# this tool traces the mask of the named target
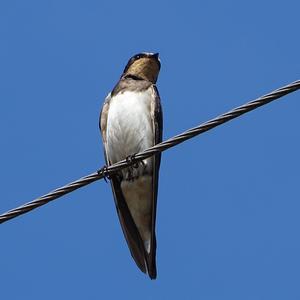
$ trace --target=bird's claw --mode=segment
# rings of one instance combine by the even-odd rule
[[[136,162],[136,158],[135,157],[136,153],[135,153],[131,155],[129,155],[126,159],[126,161],[131,164],[133,168],[138,168],[139,166],[139,162]]]
[[[107,179],[108,180],[112,179],[111,178],[109,174],[108,168],[105,164],[101,169],[97,171],[98,174],[101,175],[99,174],[103,175],[103,177],[106,183],[108,183]]]

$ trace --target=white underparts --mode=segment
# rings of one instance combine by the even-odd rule
[[[109,159],[112,163],[119,161],[133,154],[143,150],[153,145],[153,123],[151,117],[151,100],[153,96],[149,88],[147,91],[141,92],[134,92],[130,91],[119,94],[111,98],[108,115],[107,124],[107,152]]]
[[[151,103],[153,95],[151,89],[146,90],[148,91],[138,92],[128,91],[123,93],[119,93],[111,99],[108,115],[107,124],[107,147],[106,152],[108,159],[111,163],[117,162],[133,154],[144,150],[154,145],[154,139],[153,122],[151,114]],[[121,184],[121,188],[131,214],[135,223],[144,242],[145,248],[148,253],[150,252],[151,233],[152,221],[152,169],[153,160],[151,158],[143,161],[143,164],[139,164],[138,168],[122,169],[123,179]]]

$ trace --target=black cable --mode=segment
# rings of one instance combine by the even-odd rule
[[[175,146],[202,133],[212,129],[241,115],[286,95],[300,89],[300,79],[263,96],[247,103],[217,117],[186,131],[167,140],[132,156],[130,160],[126,159],[107,167],[104,167],[100,170],[70,183],[34,200],[0,215],[0,224],[34,209],[58,198],[77,189],[82,187],[102,178],[106,177],[119,170],[134,164],[151,156]]]

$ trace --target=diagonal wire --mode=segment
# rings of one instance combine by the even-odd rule
[[[134,164],[137,162],[164,151],[213,128],[231,120],[259,107],[295,91],[300,89],[300,80],[296,81],[267,94],[247,103],[229,111],[229,112],[223,114],[184,132],[166,140],[165,141],[134,155],[130,159],[126,159],[107,167],[104,167],[98,171],[70,183],[21,206],[8,211],[0,216],[0,224],[34,209],[58,198],[77,189],[89,184],[95,181],[111,175],[119,170]]]

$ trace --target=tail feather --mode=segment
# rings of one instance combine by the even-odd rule
[[[157,275],[156,268],[156,261],[155,257],[156,251],[156,244],[155,235],[151,240],[150,253],[147,253],[145,246],[130,212],[122,192],[120,182],[116,176],[111,178],[111,184],[114,196],[117,211],[123,232],[125,237],[132,256],[135,262],[141,271],[148,274],[151,279],[155,279]]]

